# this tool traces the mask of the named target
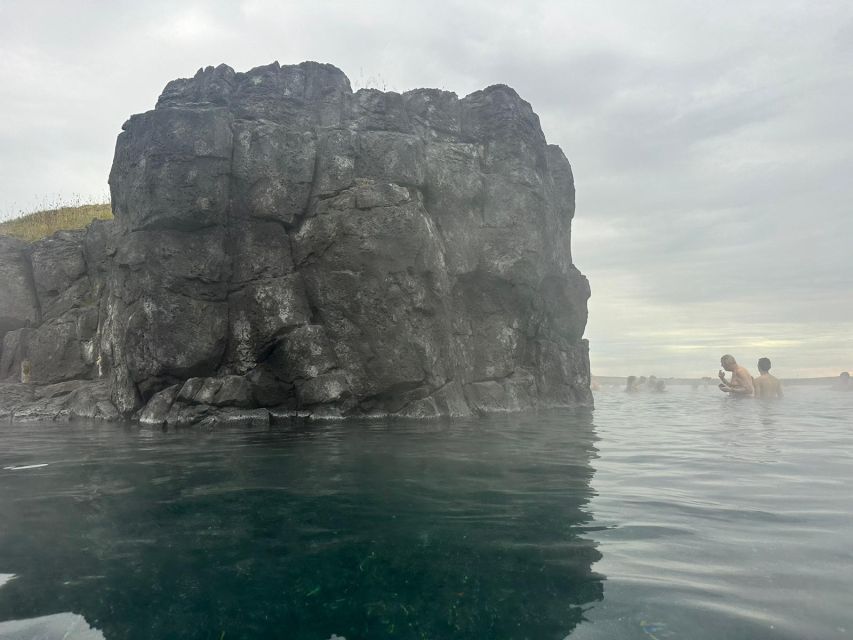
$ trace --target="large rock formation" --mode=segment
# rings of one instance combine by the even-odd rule
[[[534,111],[510,88],[499,84],[460,99],[452,93],[424,88],[401,94],[367,89],[353,93],[346,75],[333,66],[310,62],[292,66],[269,65],[238,74],[224,64],[168,84],[153,111],[131,117],[119,135],[110,180],[115,222],[94,224],[84,232],[63,232],[27,247],[4,240],[0,247],[2,360],[0,378],[18,379],[23,361],[29,360],[36,389],[5,386],[6,414],[33,413],[35,394],[60,384],[64,393],[46,399],[72,415],[73,394],[89,393],[85,415],[132,416],[153,424],[241,419],[262,420],[294,412],[323,417],[385,415],[425,417],[591,404],[587,342],[582,338],[587,316],[588,282],[572,264],[570,245],[575,190],[570,165],[558,146],[547,144]]]

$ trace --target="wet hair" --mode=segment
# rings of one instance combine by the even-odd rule
[[[771,363],[770,359],[766,357],[761,357],[758,362],[758,367],[759,371],[769,372],[771,367]]]
[[[731,355],[730,354],[726,354],[721,357],[721,363],[724,363],[729,362],[734,364],[736,362],[735,358]]]

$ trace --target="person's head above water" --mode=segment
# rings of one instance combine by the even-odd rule
[[[731,354],[726,354],[721,357],[720,363],[722,367],[727,371],[734,371],[737,365],[735,358]]]
[[[763,357],[758,360],[758,366],[759,372],[769,372],[771,366],[771,362],[769,358]]]

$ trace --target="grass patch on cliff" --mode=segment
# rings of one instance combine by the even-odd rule
[[[13,219],[0,222],[0,235],[12,236],[28,241],[34,241],[47,237],[60,230],[70,230],[84,228],[95,219],[112,219],[113,215],[110,203],[89,204],[61,206],[25,214]]]

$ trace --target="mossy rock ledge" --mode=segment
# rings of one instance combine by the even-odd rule
[[[290,66],[272,64],[239,74],[224,64],[169,83],[152,111],[130,117],[119,136],[109,181],[115,218],[31,243],[0,237],[0,420],[129,419],[152,425],[262,424],[291,417],[348,418],[383,416],[426,418],[590,405],[588,343],[582,338],[587,320],[588,281],[572,264],[570,245],[575,192],[571,166],[558,146],[547,144],[536,113],[512,88],[498,84],[459,99],[453,92],[419,88],[402,94],[368,89],[353,92],[345,74],[332,65],[308,62]]]

